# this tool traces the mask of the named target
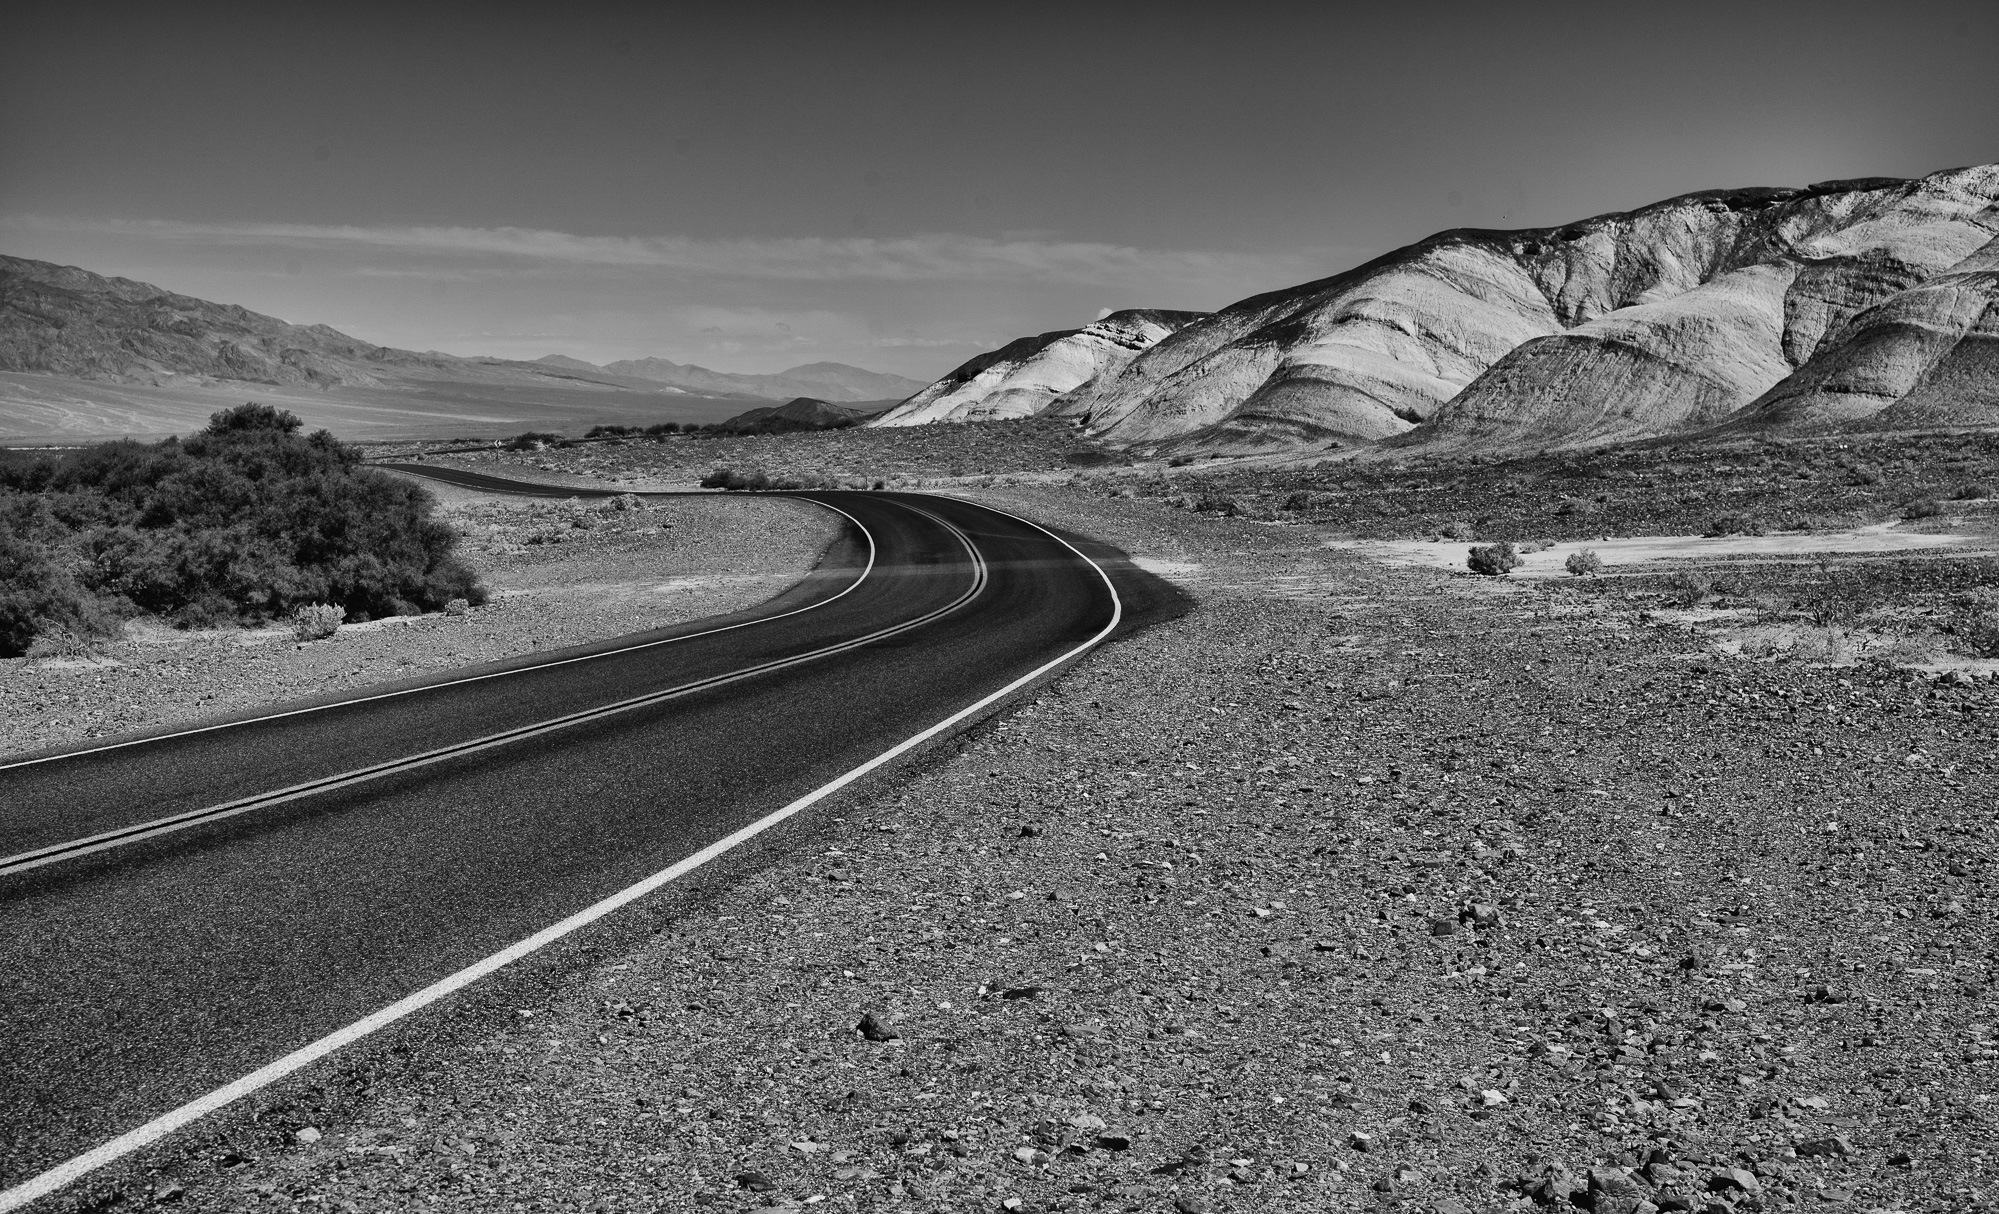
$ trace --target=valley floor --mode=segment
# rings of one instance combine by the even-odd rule
[[[1691,635],[1538,593],[1494,594],[1467,575],[1371,564],[1316,533],[1059,488],[1014,485],[976,490],[981,499],[1118,543],[1194,592],[1192,612],[1091,655],[1073,673],[896,784],[854,797],[728,883],[633,907],[614,932],[492,982],[431,1023],[355,1051],[332,1069],[209,1120],[145,1162],[83,1183],[55,1208],[172,1199],[183,1209],[745,1210],[1495,1210],[1588,1204],[1593,1210],[1971,1210],[1998,1198],[1993,1007],[1998,701],[1991,684],[1933,685],[1891,670],[1732,661]]]

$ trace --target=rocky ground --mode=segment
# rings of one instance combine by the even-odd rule
[[[473,468],[523,469],[548,477],[582,475],[633,488],[685,489],[719,468],[785,479],[807,477],[864,488],[881,479],[899,486],[918,486],[972,477],[994,477],[1119,464],[1124,461],[1084,438],[1067,418],[1029,419],[936,427],[907,427],[767,435],[692,434],[561,443],[517,451],[501,445],[479,451],[442,443],[377,444],[368,449],[373,458],[405,458],[416,455]]]
[[[300,644],[290,627],[189,631],[139,624],[129,627],[127,639],[94,658],[0,659],[0,755],[17,754],[329,692],[341,691],[744,609],[766,600],[807,574],[836,533],[835,519],[814,508],[783,500],[710,497],[638,501],[512,499],[438,487],[444,518],[462,531],[462,549],[493,597],[461,616],[438,614],[349,624],[328,639]]]
[[[503,977],[446,1013],[180,1135],[169,1150],[80,1186],[65,1201],[233,1210],[1204,1210],[1970,1210],[1991,1205],[1995,1132],[1995,695],[1990,685],[1935,685],[1887,668],[1730,660],[1690,635],[1546,589],[1499,592],[1468,574],[1380,566],[1322,544],[1319,534],[1056,487],[987,489],[993,502],[1118,542],[1196,593],[1196,610],[1087,658],[1074,673],[907,778],[828,808],[797,846],[696,897],[636,909],[630,929],[573,949],[560,975]]]

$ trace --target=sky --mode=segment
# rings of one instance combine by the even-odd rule
[[[596,362],[650,356],[749,373],[827,359],[927,380],[1020,334],[1076,327],[1119,307],[1213,310],[1248,295],[1326,276],[1444,228],[1556,225],[1701,189],[1927,173],[1999,157],[1999,4],[1818,4],[800,5],[44,5],[10,15],[0,82],[0,252],[76,265],[400,347],[523,358],[559,353]]]

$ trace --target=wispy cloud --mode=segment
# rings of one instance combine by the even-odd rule
[[[1296,259],[1237,253],[1149,249],[1099,242],[1067,241],[1025,236],[1001,239],[944,233],[892,238],[829,238],[701,239],[679,236],[593,236],[518,227],[380,226],[197,223],[167,220],[114,220],[13,216],[0,221],[8,228],[124,237],[212,246],[280,248],[300,254],[390,254],[460,263],[472,260],[532,264],[660,269],[725,278],[804,282],[855,280],[902,282],[1014,281],[1082,285],[1117,285],[1136,281],[1205,283],[1269,278],[1281,282],[1296,269]]]

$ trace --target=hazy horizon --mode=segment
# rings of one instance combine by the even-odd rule
[[[64,7],[15,19],[16,64],[0,88],[0,250],[126,277],[398,347],[528,359],[557,353],[595,363],[650,356],[746,374],[829,360],[925,380],[1020,334],[1075,327],[1117,307],[1210,310],[1250,294],[1325,276],[1444,228],[1554,225],[1701,189],[1930,172],[1999,158],[1989,119],[1999,108],[1999,12],[1986,4],[1676,7],[1665,13],[1548,5],[1526,13],[1455,5],[1347,15],[1293,6],[1114,14],[1019,5],[969,16],[916,9],[861,18],[789,5],[676,16],[587,9],[558,26],[525,11],[348,9],[328,14]]]

